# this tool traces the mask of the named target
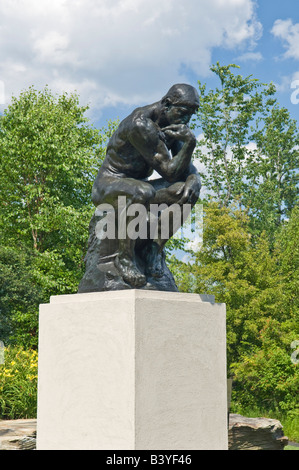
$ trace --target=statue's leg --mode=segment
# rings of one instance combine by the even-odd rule
[[[185,186],[185,182],[178,182],[171,184],[161,179],[150,181],[156,191],[155,195],[151,201],[151,207],[161,207],[162,209],[158,214],[156,225],[156,229],[150,243],[147,243],[143,251],[143,257],[146,263],[147,269],[147,273],[157,278],[163,274],[163,249],[166,243],[183,224],[186,220],[191,211],[195,203],[186,205],[179,204]]]
[[[155,190],[149,183],[142,181],[129,178],[104,177],[96,181],[93,191],[93,200],[96,205],[107,203],[112,205],[117,215],[116,222],[120,221],[125,221],[125,227],[120,228],[118,223],[116,228],[116,232],[118,240],[118,253],[115,259],[115,266],[124,280],[133,287],[141,287],[146,284],[146,278],[139,270],[135,261],[135,246],[136,240],[132,239],[128,236],[127,228],[133,217],[127,216],[127,210],[133,204],[141,204],[147,209],[155,194]],[[118,236],[121,228],[123,233],[125,228],[125,237],[122,232],[122,237]],[[120,196],[122,196],[121,201],[121,207],[119,206]]]

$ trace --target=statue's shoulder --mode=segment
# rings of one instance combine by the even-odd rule
[[[138,133],[142,132],[147,134],[150,133],[157,133],[157,126],[152,118],[152,106],[150,105],[135,109],[128,118],[127,124],[130,129],[133,133],[137,132]]]

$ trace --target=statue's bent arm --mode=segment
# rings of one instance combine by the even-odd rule
[[[138,118],[134,122],[130,130],[128,135],[130,142],[138,151],[152,168],[158,172],[166,181],[172,183],[180,180],[189,168],[192,154],[196,144],[195,137],[187,126],[183,125],[173,125],[161,130],[157,126],[151,119]],[[182,142],[180,149],[176,155],[172,157],[165,143],[163,137],[168,137]]]

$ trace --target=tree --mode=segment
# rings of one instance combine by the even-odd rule
[[[218,63],[210,68],[220,80],[222,87],[207,91],[206,86],[199,81],[199,87],[200,103],[198,113],[193,125],[201,128],[203,134],[197,149],[197,156],[204,165],[206,171],[201,174],[204,187],[212,193],[222,205],[226,206],[236,198],[241,198],[247,187],[245,179],[246,173],[246,160],[251,151],[249,147],[251,140],[251,126],[258,115],[264,115],[274,102],[272,96],[275,91],[273,84],[265,85],[251,76],[245,77],[233,73],[231,69],[240,67],[234,64],[223,66]]]
[[[289,220],[286,220],[283,225],[275,240],[276,250],[279,254],[278,259],[277,268],[279,272],[283,283],[284,305],[289,311],[289,317],[294,320],[294,324],[297,324],[293,331],[297,331],[297,335],[299,336],[299,298],[298,294],[299,290],[299,248],[298,244],[299,222],[299,207],[297,204],[291,212]]]
[[[299,176],[298,172],[299,162],[299,135],[296,121],[290,118],[288,110],[275,104],[268,115],[261,120],[257,119],[253,136],[256,146],[256,151],[251,153],[247,167],[247,178],[250,183],[244,201],[251,211],[251,224],[256,234],[265,229],[273,241],[273,235],[282,224],[284,220],[290,216],[291,212],[298,202],[298,186]]]
[[[298,367],[291,362],[291,342],[298,339],[299,331],[298,275],[299,269],[298,233],[299,215],[298,207],[293,210],[289,221],[285,221],[276,237],[272,248],[264,231],[257,240],[250,233],[250,221],[247,211],[240,209],[236,203],[226,207],[220,207],[215,200],[204,207],[204,237],[201,249],[193,252],[193,259],[191,264],[176,260],[174,273],[181,291],[214,294],[216,302],[226,302],[227,316],[227,337],[228,373],[234,375],[236,392],[233,399],[240,406],[254,406],[271,410],[278,408],[282,411],[294,410],[297,398],[298,384]]]
[[[293,418],[299,417],[298,397],[299,379],[299,372],[298,365],[291,361],[291,345],[296,333],[291,329],[289,324],[268,318],[264,326],[259,333],[259,338],[262,344],[258,347],[253,347],[249,354],[244,352],[237,363],[232,364],[232,368],[234,373],[234,389],[233,394],[234,408],[237,410],[256,409],[285,414]]]
[[[192,126],[201,128],[202,133],[199,140],[196,156],[205,169],[201,173],[204,190],[208,190],[208,195],[204,200],[204,220],[203,245],[188,251],[192,261],[188,262],[173,256],[169,258],[180,291],[214,294],[217,302],[226,302],[227,320],[228,371],[235,376],[236,399],[241,406],[257,406],[270,409],[295,410],[298,390],[298,367],[291,362],[291,342],[298,339],[299,332],[298,283],[299,262],[298,243],[298,127],[285,108],[280,107],[276,99],[274,86],[262,84],[251,76],[245,78],[232,72],[236,65],[222,66],[218,63],[211,68],[220,81],[221,87],[208,91],[205,85],[199,82],[200,106]]]
[[[18,250],[11,248],[0,246],[0,337],[4,344],[15,342],[31,347],[37,345],[37,335],[38,309],[39,305],[44,299],[41,291],[35,281],[33,260],[28,250]]]
[[[273,243],[275,232],[298,202],[298,155],[299,135],[296,121],[291,119],[288,110],[280,107],[275,97],[275,88],[273,84],[266,85],[251,76],[245,77],[233,74],[232,69],[239,66],[232,64],[223,67],[218,63],[210,68],[220,80],[221,87],[207,92],[206,85],[199,83],[200,105],[193,126],[201,127],[202,133],[196,155],[205,169],[201,174],[204,188],[209,191],[210,196],[217,199],[220,205],[227,206],[236,199],[240,206],[248,208],[252,232],[258,236],[264,229]]]
[[[298,297],[299,285],[299,254],[298,241],[299,219],[299,207],[294,207],[289,220],[284,222],[281,230],[277,235],[275,242],[276,280],[280,282],[281,287],[280,292],[281,300],[277,307],[279,314],[269,316],[265,319],[263,327],[258,331],[256,344],[248,351],[243,350],[238,361],[232,364],[235,378],[235,389],[234,394],[236,405],[242,408],[251,407],[276,410],[288,413],[288,416],[298,420],[299,414],[298,398],[299,380],[299,373],[298,364],[291,359],[293,341],[297,341],[299,337],[299,301]]]
[[[239,356],[247,349],[259,344],[258,332],[263,326],[265,321],[269,316],[283,322],[289,320],[289,310],[285,304],[285,299],[283,294],[284,286],[281,270],[277,268],[281,255],[278,249],[272,255],[266,233],[262,234],[258,240],[253,243],[249,228],[249,218],[246,212],[233,205],[226,207],[220,207],[216,201],[204,207],[204,233],[203,244],[200,250],[193,252],[193,261],[188,264],[182,263],[175,269],[181,273],[178,278],[180,290],[211,294],[215,295],[216,301],[226,303],[227,307],[228,345],[228,353],[229,363],[238,361]]]
[[[1,160],[0,173],[1,197],[0,202],[2,222],[5,227],[6,238],[10,235],[14,240],[18,239],[40,252],[59,246],[63,231],[69,233],[69,227],[89,204],[92,183],[99,161],[96,151],[100,149],[101,139],[99,132],[88,124],[84,114],[88,107],[79,106],[78,96],[63,94],[55,98],[47,88],[39,92],[31,87],[17,98],[13,98],[12,102],[0,120],[0,142]]]
[[[32,276],[30,283],[40,289],[44,301],[48,301],[50,295],[75,292],[84,270],[83,260],[88,237],[88,225],[94,209],[91,200],[91,190],[94,179],[105,154],[105,145],[116,124],[110,121],[107,129],[98,130],[93,127],[85,116],[88,106],[80,106],[77,94],[53,95],[47,87],[43,91],[38,91],[31,87],[14,98],[0,119],[0,151],[1,155],[0,170],[0,244],[16,251],[29,252]]]

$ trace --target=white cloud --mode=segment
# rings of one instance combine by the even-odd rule
[[[299,59],[299,23],[292,24],[294,22],[290,19],[285,20],[277,19],[275,22],[271,31],[273,35],[281,39],[284,43],[286,50],[285,54],[284,54],[286,58],[290,58]]]
[[[252,61],[257,62],[262,60],[263,58],[262,54],[259,52],[245,52],[245,53],[239,56],[236,60],[243,62]]]
[[[285,20],[277,19],[274,24],[271,31],[274,36],[282,40],[284,46],[286,50],[283,58],[299,59],[299,23],[295,23],[290,19]],[[276,89],[280,92],[289,92],[291,95],[291,102],[294,104],[292,100],[296,91],[292,92],[292,89],[298,86],[296,82],[299,78],[299,71],[295,71],[290,75],[283,75],[280,80],[280,83],[276,83]]]
[[[50,31],[41,36],[32,34],[33,40],[33,51],[36,55],[36,59],[41,63],[46,63],[54,65],[61,65],[69,63],[69,64],[73,63],[72,57],[68,53],[69,39],[66,35],[59,33],[55,31]]]
[[[297,86],[297,81],[299,81],[299,71],[295,71],[290,75],[284,75],[280,77],[280,82],[274,82],[277,91],[285,93],[285,92],[292,93],[292,89]]]
[[[31,85],[41,87],[47,84],[54,91],[67,91],[76,89],[84,102],[91,101],[93,108],[100,109],[109,105],[132,105],[157,99],[174,83],[187,80],[182,71],[185,66],[199,75],[208,75],[212,49],[219,46],[230,48],[255,44],[261,33],[261,25],[255,18],[254,0],[187,0],[181,2],[171,0],[0,0],[0,52],[1,56],[0,79],[4,83],[7,97]]]

